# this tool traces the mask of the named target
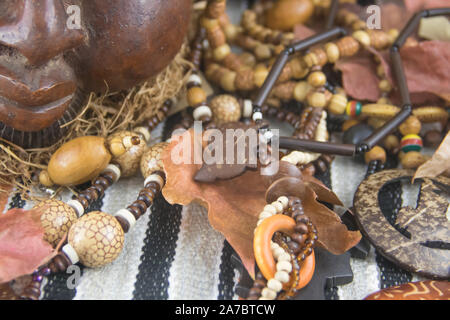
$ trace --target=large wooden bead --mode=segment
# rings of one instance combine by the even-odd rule
[[[204,90],[200,87],[193,87],[189,89],[187,93],[187,99],[190,106],[195,107],[201,104],[206,102],[206,94]]]
[[[333,95],[330,102],[328,106],[328,109],[331,113],[340,115],[344,113],[345,112],[348,101],[348,100],[345,95],[339,94],[333,94]]]
[[[272,29],[275,29],[283,31],[292,31],[295,25],[303,23],[307,21],[311,16],[313,14],[314,6],[311,0],[278,0],[274,5],[274,6],[267,11],[266,18],[267,26]]]
[[[41,223],[44,230],[44,240],[51,244],[55,248],[64,236],[69,230],[72,225],[78,218],[76,213],[74,209],[65,203],[61,201],[54,199],[51,199],[40,202],[33,208],[38,209],[44,208],[41,217]]]
[[[102,212],[92,212],[80,218],[70,229],[68,237],[68,241],[77,253],[81,263],[85,266],[94,268],[103,266],[111,262],[117,258],[123,248],[124,238],[124,233],[122,227],[115,217]]]
[[[385,163],[386,161],[386,154],[385,150],[382,147],[376,146],[369,151],[365,154],[365,161],[367,164],[371,162],[372,161],[380,161],[381,163]]]
[[[421,124],[420,120],[416,117],[415,116],[411,116],[406,119],[406,121],[399,126],[399,131],[404,135],[414,134],[415,135],[419,134],[421,130]]]
[[[428,160],[428,158],[420,153],[416,151],[412,151],[405,154],[401,157],[401,163],[404,169],[416,169]]]
[[[53,155],[50,160],[48,167],[48,173],[51,180],[56,184],[64,186],[77,185],[87,182],[96,177],[107,167],[111,159],[111,155],[105,146],[105,139],[101,137],[89,136],[85,136],[71,140],[60,147]]]
[[[164,171],[162,159],[162,155],[165,148],[167,147],[168,143],[163,142],[155,145],[147,149],[142,157],[141,162],[141,172],[145,179],[153,173],[157,171]]]
[[[234,122],[238,121],[241,117],[241,110],[240,105],[237,99],[230,95],[220,95],[211,100],[210,105],[211,109],[213,113],[213,118],[216,124],[220,124],[230,122]]]
[[[139,169],[140,161],[146,147],[146,143],[144,139],[139,138],[138,134],[128,131],[121,131],[109,136],[107,140],[109,145],[110,141],[119,140],[124,141],[128,139],[133,141],[138,144],[132,144],[122,155],[114,157],[113,160],[114,162],[119,164],[121,169],[121,177],[129,177],[134,175]]]

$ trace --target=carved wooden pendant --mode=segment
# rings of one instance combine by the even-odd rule
[[[450,222],[446,216],[449,204],[446,198],[449,194],[450,178],[440,177],[432,179],[424,178],[422,182],[417,208],[404,207],[398,213],[395,225],[390,224],[381,210],[378,198],[378,194],[381,188],[388,183],[411,178],[415,172],[406,170],[388,170],[373,174],[359,186],[354,199],[355,216],[362,231],[381,254],[403,268],[427,277],[446,279],[450,279],[450,253],[448,249],[450,242]],[[399,230],[405,230],[402,234]]]

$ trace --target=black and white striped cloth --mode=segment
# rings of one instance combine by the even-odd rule
[[[231,299],[235,298],[234,287],[240,275],[234,269],[230,258],[233,251],[222,235],[210,226],[206,210],[198,205],[192,205],[183,207],[170,205],[160,196],[147,214],[143,216],[126,236],[123,252],[114,262],[100,269],[81,268],[81,276],[78,286],[70,290],[67,281],[72,274],[63,274],[51,276],[44,284],[41,299],[138,299],[191,299],[198,300]],[[361,299],[373,292],[400,282],[407,282],[413,279],[412,275],[399,269],[375,253],[373,249],[366,260],[350,259],[355,281],[347,285],[337,288],[337,298],[342,299]],[[347,207],[351,206],[355,191],[366,172],[366,166],[346,158],[338,157],[333,164],[328,177],[333,189]],[[104,197],[92,206],[89,210],[101,210],[112,214],[134,200],[142,185],[142,178],[123,179],[109,189]],[[402,194],[403,204],[414,205],[418,190],[404,187]],[[10,207],[18,207],[31,208],[34,203],[22,201],[17,194],[10,198]],[[61,199],[68,200],[70,195],[65,193]]]

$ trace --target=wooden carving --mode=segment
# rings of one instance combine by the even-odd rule
[[[355,216],[360,226],[361,231],[383,256],[404,268],[430,278],[450,279],[450,254],[448,247],[450,240],[450,223],[446,215],[449,205],[447,198],[449,191],[450,179],[443,176],[431,179],[423,178],[417,208],[405,207],[399,210],[394,226],[390,224],[381,210],[378,199],[379,190],[386,184],[403,179],[410,179],[414,175],[414,171],[402,170],[386,170],[372,175],[359,186],[354,199]],[[404,233],[397,231],[405,229]]]
[[[60,126],[74,118],[81,108],[86,92],[115,91],[129,88],[158,73],[170,62],[181,47],[190,18],[191,8],[191,0],[64,0],[1,0],[0,5],[0,136],[19,145],[26,147],[38,147],[52,143],[61,136]],[[67,12],[75,14],[79,13],[79,24],[70,24],[70,16]]]

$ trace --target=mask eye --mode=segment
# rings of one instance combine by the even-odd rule
[[[15,22],[19,20],[23,13],[25,4],[23,0],[1,0],[0,3],[0,27],[7,25],[14,24]]]

